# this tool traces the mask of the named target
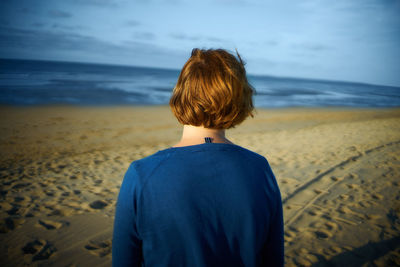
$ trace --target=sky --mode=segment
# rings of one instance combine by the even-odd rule
[[[0,4],[0,58],[32,59],[99,63],[180,69],[188,58],[193,48],[222,48],[232,51],[237,50],[245,61],[248,73],[277,76],[360,82],[385,85],[400,86],[400,0],[338,0],[334,1],[316,0],[293,1],[289,0],[276,1],[262,0],[205,0],[201,1],[183,0],[2,0]]]

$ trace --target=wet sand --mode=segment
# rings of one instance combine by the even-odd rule
[[[131,162],[171,146],[179,140],[182,129],[166,106],[141,107],[74,107],[68,106],[4,107],[0,108],[0,176],[0,266],[110,266],[113,217],[117,195],[124,173]],[[269,161],[276,176],[282,193],[285,222],[285,260],[287,266],[360,266],[364,264],[383,266],[400,265],[400,109],[313,109],[293,108],[287,109],[258,110],[254,118],[250,118],[237,128],[227,131],[227,137],[235,143],[265,156]]]

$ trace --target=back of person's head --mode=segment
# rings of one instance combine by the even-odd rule
[[[211,49],[207,50],[193,49],[191,56],[184,66],[181,72],[169,103],[174,114],[181,124],[197,126],[214,129],[226,129],[234,127],[246,119],[249,115],[253,117],[253,106],[252,97],[254,90],[247,80],[243,61],[237,52],[237,58],[223,49]]]

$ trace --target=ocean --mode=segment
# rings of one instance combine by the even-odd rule
[[[82,105],[151,105],[168,104],[173,88],[179,75],[179,70],[94,64],[44,61],[22,60],[0,59],[0,104],[13,105],[67,104]],[[248,79],[256,90],[254,101],[256,107],[276,108],[281,107],[389,107],[400,107],[400,87],[384,86],[359,83],[263,76],[248,75]]]

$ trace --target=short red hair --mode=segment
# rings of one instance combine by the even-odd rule
[[[226,129],[234,127],[246,119],[249,115],[253,117],[253,105],[252,96],[255,91],[253,87],[248,83],[244,63],[236,50],[237,58],[223,49],[211,49],[207,50],[193,49],[191,56],[184,66],[181,72],[171,98],[169,104],[174,114],[180,123],[183,124],[215,129]]]

